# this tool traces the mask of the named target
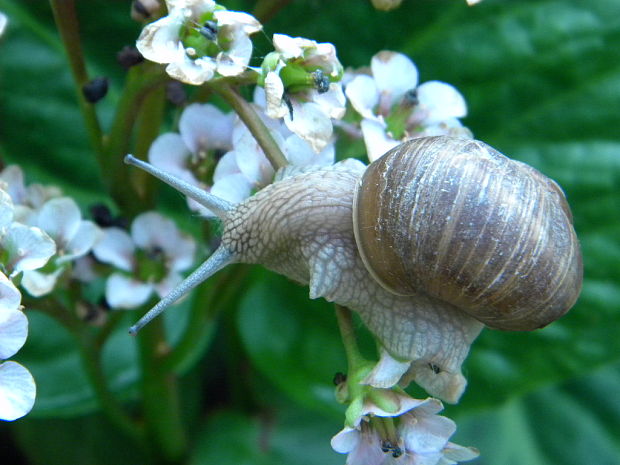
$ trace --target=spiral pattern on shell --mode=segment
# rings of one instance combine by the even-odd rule
[[[556,183],[528,165],[507,158],[483,142],[439,136],[414,139],[395,148],[368,167],[357,190],[354,209],[355,234],[360,253],[370,273],[387,289],[397,294],[411,295],[421,293],[449,302],[491,327],[508,330],[530,330],[542,327],[562,316],[575,302],[581,289],[582,275],[582,259],[569,208],[563,193]]]

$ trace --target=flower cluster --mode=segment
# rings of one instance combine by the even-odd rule
[[[247,13],[230,11],[210,0],[166,0],[168,15],[146,26],[137,42],[137,48],[146,59],[159,63],[167,64],[166,71],[172,77],[188,84],[199,85],[218,76],[232,76],[239,75],[247,69],[252,53],[252,42],[248,36],[259,31],[263,28],[256,19]]]
[[[332,119],[341,119],[345,113],[345,99],[340,82],[343,75],[343,68],[336,56],[335,47],[329,43],[320,43],[304,38],[294,38],[281,34],[274,34],[273,41],[275,51],[267,55],[262,65],[262,73],[258,83],[264,86],[266,97],[266,114],[272,118],[282,118],[289,129],[309,143],[315,152],[321,152],[329,142],[333,132]]]
[[[416,137],[435,135],[450,135],[460,137],[471,137],[470,131],[461,124],[458,118],[464,117],[467,112],[465,100],[454,87],[444,82],[430,81],[418,85],[418,71],[414,63],[406,56],[395,52],[381,51],[371,59],[371,75],[361,73],[347,77],[346,94],[353,108],[362,117],[361,126],[369,160],[373,161],[402,141]]]
[[[23,273],[21,285],[31,296],[40,297],[51,292],[64,272],[71,268],[71,262],[86,255],[101,237],[100,229],[91,221],[83,220],[79,207],[73,199],[62,195],[61,191],[55,187],[37,184],[25,185],[23,173],[17,165],[10,165],[0,175],[0,179],[6,183],[6,188],[14,205],[14,217],[24,231],[29,227],[30,235],[34,235],[33,230],[45,232],[45,239],[51,243],[47,245],[41,241],[35,244],[32,240],[28,249],[28,256],[37,257],[42,254],[47,254],[52,247],[54,258],[41,270],[42,264],[32,268],[20,268]]]
[[[2,268],[0,275],[0,361],[10,358],[22,347],[26,340],[28,332],[28,322],[21,305],[21,293],[13,282],[25,279],[27,275],[44,266],[57,251],[55,243],[44,231],[37,227],[24,224],[20,215],[26,213],[23,209],[23,205],[15,204],[10,193],[11,189],[4,180],[12,173],[22,173],[15,167],[7,167],[0,176],[0,264]],[[36,393],[36,387],[33,379],[28,370],[18,363],[11,361],[0,362],[0,420],[14,420],[27,414],[33,406]]]
[[[332,448],[337,452],[347,454],[347,464],[386,465],[390,464],[417,465],[447,465],[474,459],[478,456],[477,450],[448,442],[456,429],[455,423],[447,417],[437,415],[443,408],[441,402],[435,398],[415,399],[397,389],[372,389],[352,401],[347,413],[347,425],[331,439]]]
[[[196,246],[195,241],[179,231],[174,222],[155,212],[145,212],[136,217],[130,227],[130,232],[115,226],[104,228],[103,238],[94,246],[93,254],[100,262],[110,265],[115,269],[107,278],[105,292],[106,301],[112,308],[123,309],[133,309],[145,303],[154,292],[160,297],[166,296],[182,279],[181,272],[186,270],[193,264]]]
[[[193,185],[208,190],[215,195],[236,204],[248,197],[254,190],[265,186],[273,180],[274,171],[260,147],[245,125],[231,113],[226,114],[213,105],[195,103],[185,108],[179,121],[179,133],[163,133],[151,145],[148,156],[153,165],[176,176]],[[264,112],[266,104],[264,91],[258,86],[255,92],[255,110],[263,120],[286,157],[290,164],[297,166],[316,165],[328,165],[333,163],[335,152],[333,143],[328,144],[318,154],[314,152],[309,144],[291,131],[280,121],[269,119]],[[193,210],[205,216],[214,216],[209,210],[188,198],[188,206]],[[213,169],[209,169],[212,161],[225,151]]]

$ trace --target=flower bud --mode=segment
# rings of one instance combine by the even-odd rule
[[[82,87],[82,91],[85,98],[88,102],[92,103],[96,103],[103,98],[107,94],[108,88],[108,79],[105,77],[96,77],[87,83]]]
[[[132,2],[131,9],[131,16],[135,21],[142,22],[146,21],[151,19],[159,13],[161,6],[158,0],[136,0]]]

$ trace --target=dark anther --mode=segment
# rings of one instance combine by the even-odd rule
[[[206,21],[199,31],[201,35],[205,37],[206,39],[211,41],[215,41],[217,37],[218,29],[217,23],[214,21]]]
[[[288,95],[285,90],[285,92],[282,97],[283,100],[287,106],[289,111],[290,119],[293,120],[293,106],[289,96]]]
[[[404,105],[413,107],[419,104],[419,101],[417,93],[417,89],[413,88],[415,89],[411,89],[404,94],[402,102]]]
[[[389,440],[382,440],[381,443],[381,448],[382,452],[387,453],[391,453],[391,454],[393,458],[397,458],[403,455],[403,451],[399,446],[394,444]]]
[[[140,0],[135,0],[132,4],[132,9],[138,14],[145,19],[147,19],[150,17],[151,13],[143,4]]]
[[[437,365],[433,363],[429,363],[429,367],[435,374],[439,374],[442,371],[440,367]]]
[[[161,5],[158,0],[136,0],[132,2],[131,9],[131,17],[135,20],[141,22],[146,21],[157,16],[161,8]]]
[[[123,229],[127,229],[128,224],[127,220],[123,217],[117,216],[113,216],[111,212],[107,206],[103,204],[94,204],[89,208],[93,221],[98,225],[102,227],[110,227],[112,226],[119,227]]]
[[[82,91],[84,96],[87,101],[91,103],[95,103],[102,99],[107,94],[108,88],[108,79],[104,77],[98,77],[93,79],[82,87]]]
[[[337,386],[346,381],[347,379],[347,375],[341,372],[338,372],[334,375],[333,380],[333,384]]]
[[[321,94],[327,92],[329,89],[330,82],[328,77],[324,75],[323,71],[321,69],[317,69],[312,73],[315,86],[320,95]]]
[[[144,58],[135,46],[130,46],[128,45],[118,52],[117,57],[117,62],[126,70],[134,66],[143,62]]]

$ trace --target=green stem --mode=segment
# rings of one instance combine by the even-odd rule
[[[79,34],[79,24],[75,9],[75,4],[74,0],[50,0],[51,7],[53,11],[55,21],[69,60],[70,67],[76,87],[78,101],[85,123],[90,140],[100,162],[103,150],[102,139],[102,133],[99,121],[93,104],[87,101],[82,92],[82,88],[89,80],[85,65],[84,57]]]
[[[354,373],[364,360],[359,350],[353,325],[352,312],[347,308],[336,304],[335,306],[337,318],[342,340],[347,358],[349,373]]]
[[[163,319],[159,318],[154,320],[141,331],[138,341],[142,372],[141,388],[145,421],[149,441],[155,453],[153,459],[165,462],[179,462],[185,454],[187,444],[187,440],[181,417],[177,381],[176,377],[162,369],[162,361],[168,350],[164,332]]]
[[[101,351],[97,343],[96,339],[83,330],[79,336],[81,358],[83,367],[85,372],[88,377],[97,397],[100,406],[107,417],[117,428],[133,439],[143,447],[145,446],[144,439],[144,432],[125,412],[112,393],[108,388],[107,381],[101,362]]]
[[[214,89],[221,95],[240,117],[255,138],[273,167],[277,170],[288,165],[288,161],[272,136],[269,130],[251,105],[234,89],[228,84],[223,82],[213,83]]]
[[[130,181],[130,172],[123,162],[124,156],[130,151],[132,134],[135,123],[142,105],[149,93],[153,91],[166,82],[168,78],[158,67],[154,67],[149,64],[132,67],[128,73],[124,89],[120,99],[110,133],[106,138],[105,153],[102,162],[102,172],[109,174],[105,178],[109,192],[124,213],[131,215],[136,213],[143,207],[136,201],[134,187]]]
[[[147,94],[144,99],[139,111],[136,122],[136,133],[133,154],[138,158],[146,160],[150,146],[159,134],[161,123],[164,117],[165,103],[165,90],[164,86],[160,86]],[[136,181],[136,188],[140,201],[143,210],[153,203],[153,197],[155,182],[155,178],[144,171],[140,170],[134,170],[131,174]]]

